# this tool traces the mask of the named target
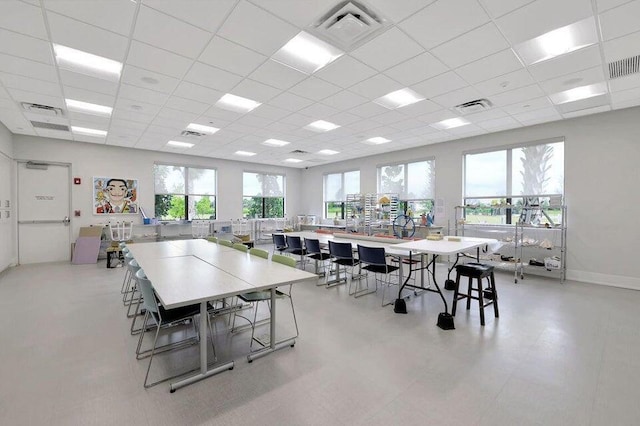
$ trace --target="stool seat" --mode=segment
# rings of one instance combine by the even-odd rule
[[[494,270],[493,266],[477,263],[469,263],[456,266],[456,279],[452,310],[452,315],[455,315],[458,301],[462,299],[467,299],[466,310],[470,309],[471,300],[475,300],[479,301],[480,321],[483,327],[485,324],[485,320],[484,309],[486,306],[493,305],[495,318],[499,318],[498,297],[495,284]],[[467,293],[465,294],[460,292],[460,277],[468,277],[468,282]],[[486,278],[488,281],[488,287],[482,290],[482,280]],[[474,279],[477,280],[477,288],[472,285]]]
[[[475,263],[468,263],[470,264],[456,265],[456,272],[462,276],[465,276],[475,278],[482,278],[489,277],[494,271],[494,267],[487,265]]]

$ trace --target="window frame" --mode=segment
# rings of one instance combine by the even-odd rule
[[[347,193],[345,189],[345,174],[358,172],[358,185],[359,189],[358,193],[360,193],[361,185],[360,176],[362,172],[358,169],[354,170],[347,170],[338,172],[326,173],[323,174],[323,219],[345,219],[346,211],[346,199]],[[340,187],[342,192],[343,200],[326,200],[326,192],[327,178],[331,175],[340,175],[341,183]],[[329,204],[334,204],[333,208],[340,207],[340,214],[336,217],[329,217]]]
[[[158,195],[167,195],[184,197],[184,217],[179,219],[182,220],[190,221],[197,220],[217,220],[217,202],[218,172],[217,168],[174,163],[154,162],[154,215],[156,211],[156,201]],[[164,194],[157,193],[155,189],[155,166],[174,167],[184,168],[184,192],[168,192]],[[215,183],[212,194],[202,194],[189,191],[189,177],[190,169],[208,170],[214,172]],[[203,219],[195,217],[191,217],[189,205],[190,207],[189,197],[203,197],[206,196],[212,198],[213,213],[209,218]]]
[[[250,170],[243,170],[242,179],[243,179],[242,202],[243,217],[250,219],[254,217],[248,217],[245,213],[245,201],[248,199],[253,199],[260,198],[260,213],[258,214],[258,218],[286,218],[286,174],[274,172],[269,172]],[[244,194],[244,184],[245,174],[252,174],[266,176],[275,176],[282,177],[282,196],[247,195]],[[269,207],[267,201],[270,199],[281,199],[282,207],[282,216],[273,216],[267,215]],[[260,193],[264,193],[263,188]]]
[[[387,191],[383,191],[381,187],[382,179],[382,169],[385,167],[403,166],[403,193],[398,195],[399,201],[405,206],[419,202],[431,204],[433,210],[435,207],[436,195],[436,159],[433,155],[429,157],[421,158],[414,161],[402,161],[380,164],[376,165],[377,192],[380,194],[385,193],[390,193]],[[422,162],[431,162],[432,175],[431,188],[430,187],[432,198],[408,198],[407,194],[409,177],[409,166],[412,164],[424,163]],[[419,216],[420,212],[412,211],[412,216],[415,217]]]

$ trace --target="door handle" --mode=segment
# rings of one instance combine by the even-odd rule
[[[63,218],[63,222],[65,225],[69,225],[70,224],[70,220],[69,216],[65,216],[64,220]]]

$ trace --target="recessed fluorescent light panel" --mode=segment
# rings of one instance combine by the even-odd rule
[[[325,155],[334,155],[340,153],[337,151],[328,149],[324,149],[320,151],[318,151],[318,154]]]
[[[268,139],[261,143],[264,145],[276,147],[282,147],[289,144],[290,142],[274,139]]]
[[[526,65],[531,65],[543,61],[598,43],[598,37],[594,18],[591,17],[584,20],[548,32],[537,37],[514,46],[515,49]]]
[[[74,111],[78,112],[104,116],[110,116],[112,112],[112,108],[111,107],[95,104],[79,101],[71,99],[65,99],[67,107],[70,111]]]
[[[56,60],[60,67],[76,72],[93,75],[100,78],[104,78],[114,80],[118,80],[120,76],[123,64],[116,61],[61,45],[53,44]]]
[[[320,120],[313,122],[303,128],[310,130],[318,132],[323,132],[333,130],[339,127],[341,127],[340,126],[333,123],[321,120]]]
[[[197,124],[195,123],[191,123],[187,126],[187,130],[189,130],[203,133],[208,134],[213,134],[220,130],[219,128]]]
[[[381,137],[374,137],[366,140],[365,142],[372,144],[378,145],[390,142],[391,140]]]
[[[589,98],[605,94],[607,93],[607,87],[605,82],[590,85],[578,87],[565,91],[553,94],[549,96],[553,103],[557,105]]]
[[[174,140],[167,142],[167,146],[171,147],[180,148],[190,148],[194,146],[194,144],[186,142],[176,141],[172,141]]]
[[[215,105],[220,108],[236,112],[242,113],[246,113],[251,111],[262,104],[253,100],[230,94],[226,94],[217,101]]]
[[[240,150],[235,152],[236,155],[245,156],[253,156],[257,154],[253,152],[242,151]]]
[[[285,162],[294,163],[299,163],[303,161],[304,160],[293,158],[288,158],[284,160]]]
[[[408,88],[406,88],[399,90],[395,91],[376,99],[373,102],[378,104],[389,109],[395,109],[399,108],[424,100],[425,98],[416,92]]]
[[[467,125],[471,124],[469,121],[462,118],[456,117],[458,118],[453,118],[445,120],[432,124],[431,123],[431,127],[432,127],[442,130],[450,129]]]
[[[96,129],[87,128],[72,126],[71,127],[72,132],[77,134],[84,135],[102,137],[106,137],[107,135],[107,131],[100,130]]]
[[[312,74],[325,66],[344,54],[343,51],[305,32],[300,32],[272,56],[273,60],[307,74]]]

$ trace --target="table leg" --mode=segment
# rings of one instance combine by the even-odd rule
[[[208,302],[204,301],[200,303],[200,362],[200,373],[194,375],[174,383],[170,383],[170,392],[173,393],[178,389],[219,373],[226,370],[230,370],[234,368],[234,362],[232,361],[223,364],[212,369],[208,369],[207,354],[207,339],[208,329],[207,320],[208,311],[207,306]]]
[[[252,353],[247,356],[248,362],[251,363],[255,359],[262,357],[268,354],[287,346],[293,347],[295,344],[295,337],[290,338],[276,343],[276,288],[272,288],[271,291],[270,328],[270,342],[269,346]]]

